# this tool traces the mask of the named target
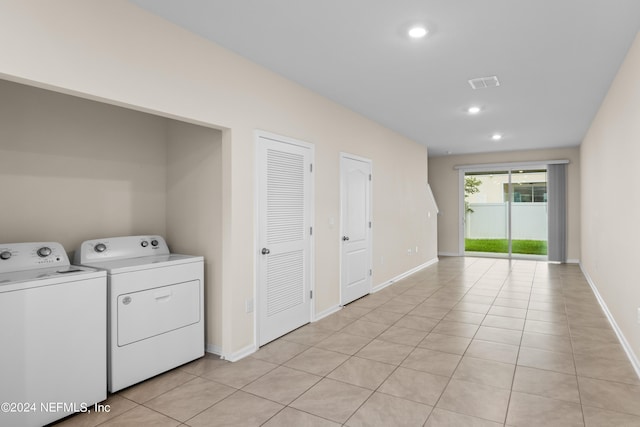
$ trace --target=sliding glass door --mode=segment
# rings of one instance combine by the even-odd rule
[[[511,242],[512,254],[547,256],[548,222],[547,195],[547,170],[534,169],[532,170],[516,170],[511,173],[512,184],[511,189]]]
[[[496,170],[490,171],[464,171],[464,254],[509,257],[513,256],[524,257],[547,258],[548,217],[547,202],[547,172],[545,167],[538,168]]]
[[[509,205],[508,201],[509,171],[489,171],[487,172],[466,172],[464,177],[465,193],[464,219],[465,225],[465,252],[488,253],[499,255],[509,254]]]

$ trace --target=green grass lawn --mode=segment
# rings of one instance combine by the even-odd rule
[[[507,253],[508,251],[508,243],[506,239],[465,239],[465,251],[474,252]],[[547,241],[533,240],[512,240],[512,253],[521,254],[543,255],[547,255]]]

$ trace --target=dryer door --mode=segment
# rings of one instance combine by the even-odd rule
[[[136,292],[118,295],[117,300],[117,328],[118,332],[117,341],[119,347],[149,338],[197,323],[200,319],[200,280],[193,280],[186,282],[153,288]]]

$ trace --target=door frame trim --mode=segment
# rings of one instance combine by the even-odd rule
[[[259,263],[258,251],[260,247],[260,237],[259,228],[260,224],[259,211],[260,206],[259,181],[259,176],[260,158],[258,146],[261,138],[302,147],[310,150],[311,163],[313,166],[310,182],[310,194],[309,221],[314,232],[310,235],[309,254],[309,288],[314,297],[309,300],[310,308],[309,323],[315,318],[315,303],[316,299],[315,284],[315,237],[316,233],[315,218],[315,144],[269,132],[258,129],[254,129],[254,165],[253,170],[254,198],[253,203],[254,221],[253,244],[253,319],[254,339],[253,346],[256,351],[259,347],[259,330],[258,323],[259,317],[258,312],[260,305],[258,299],[259,295],[258,288],[258,281]]]
[[[340,188],[340,207],[339,216],[340,222],[338,240],[339,266],[339,306],[343,306],[343,285],[342,281],[343,263],[343,246],[341,242],[341,236],[343,236],[343,225],[342,221],[343,209],[343,183],[342,179],[344,171],[343,172],[342,160],[345,158],[368,163],[371,176],[373,177],[373,163],[372,159],[367,158],[341,151],[339,154],[340,172],[339,180]],[[369,220],[372,224],[372,226],[369,230],[369,247],[370,251],[369,258],[369,269],[373,270],[373,225],[374,221],[373,216],[373,179],[372,177],[369,187]],[[373,276],[370,274],[369,287],[369,292],[371,293],[373,286]]]

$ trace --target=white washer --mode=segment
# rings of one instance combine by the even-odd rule
[[[107,274],[108,312],[108,390],[114,392],[191,361],[204,355],[204,257],[171,254],[165,240],[160,236],[128,236],[84,241],[75,254],[75,263],[106,270]]]
[[[91,405],[106,399],[106,273],[92,268],[70,266],[67,255],[61,244],[53,242],[33,243],[0,244],[0,402],[3,406],[0,415],[0,426],[42,426],[76,412],[82,412],[92,409]]]

